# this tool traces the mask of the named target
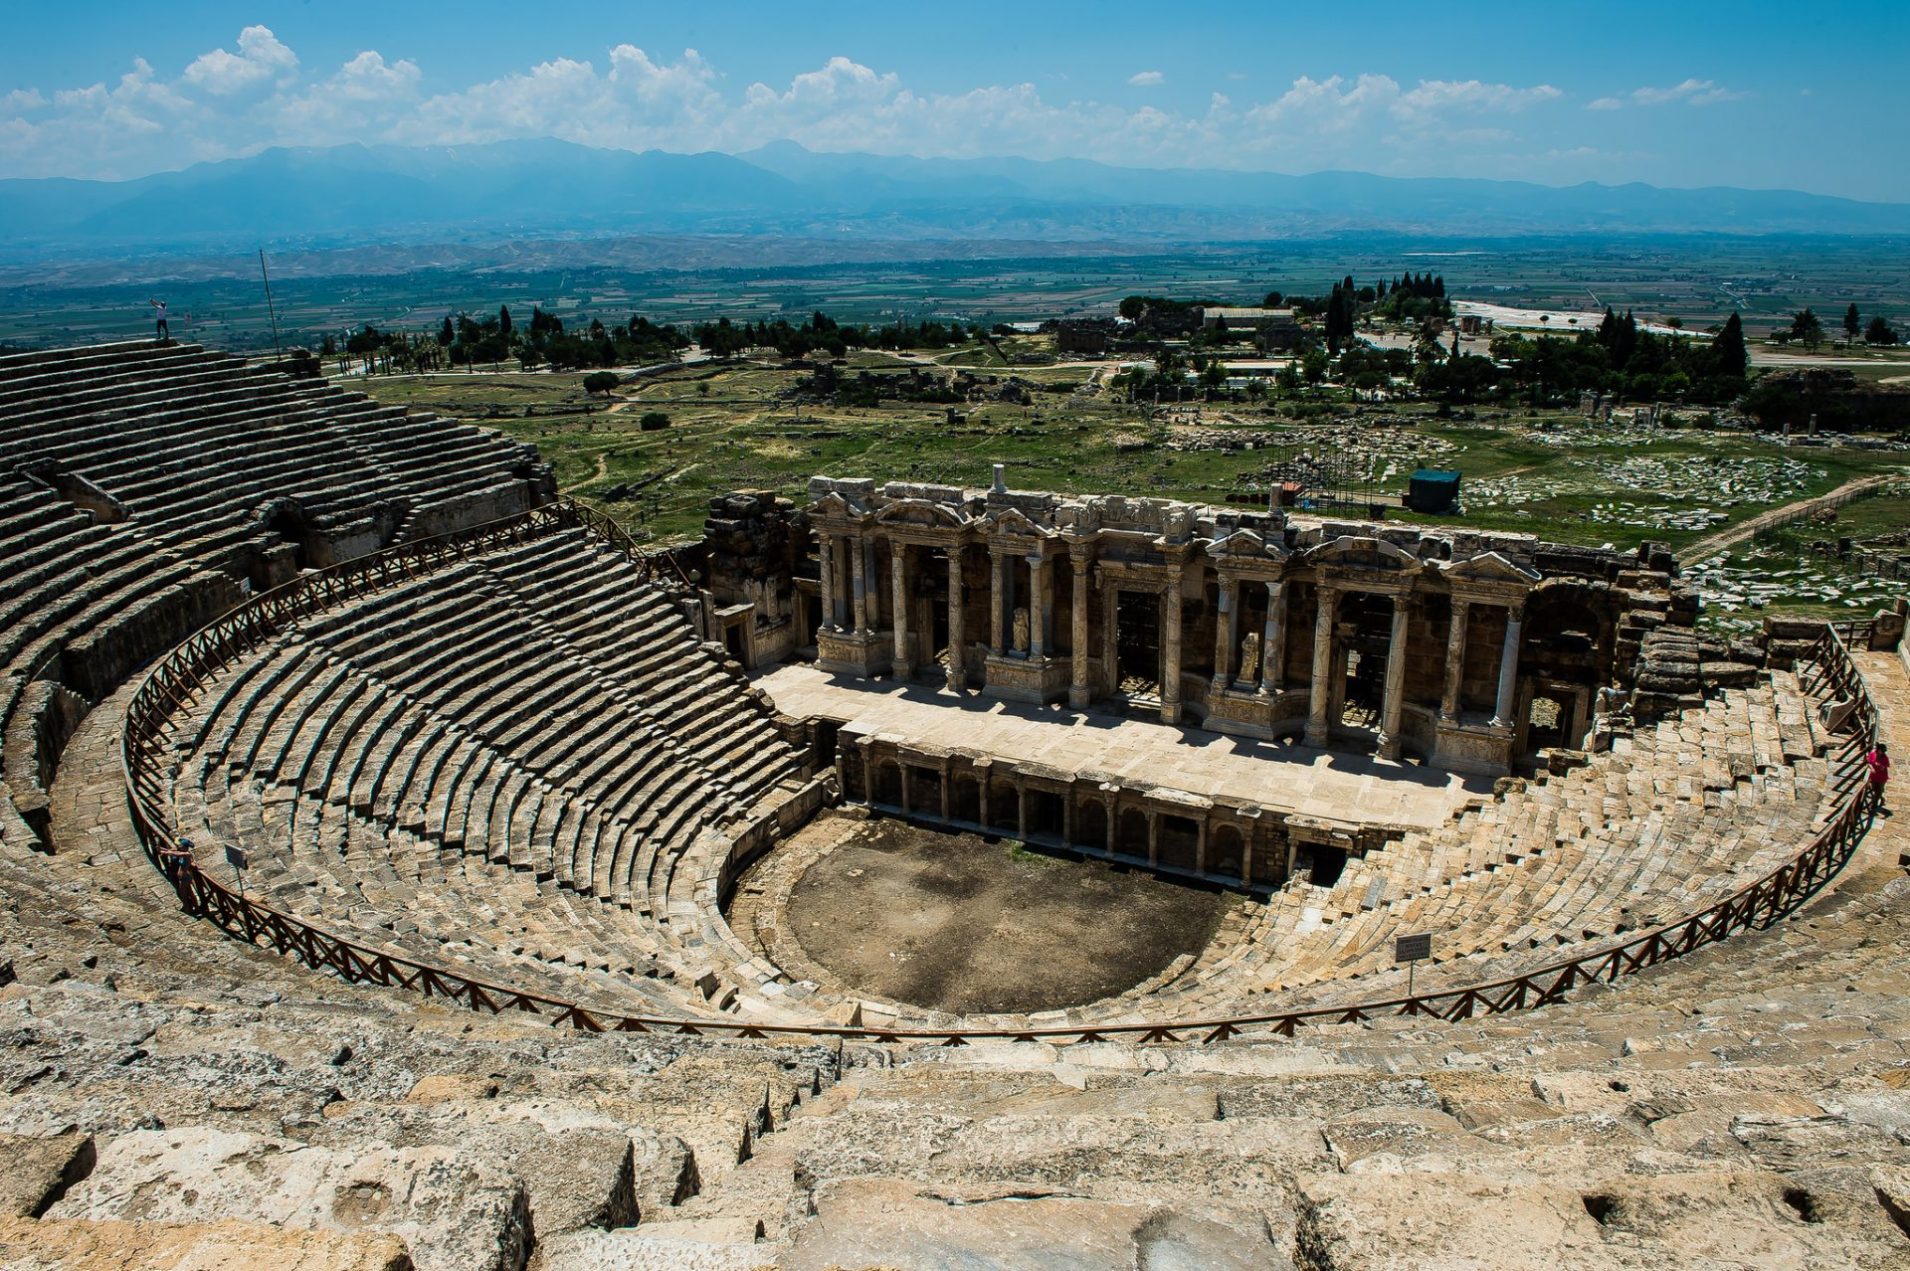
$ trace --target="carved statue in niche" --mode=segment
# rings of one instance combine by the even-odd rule
[[[1249,631],[1242,640],[1240,650],[1238,680],[1245,682],[1252,682],[1257,678],[1260,658],[1260,633]]]
[[[1012,648],[1015,653],[1024,655],[1028,653],[1030,645],[1030,623],[1028,610],[1024,607],[1016,607],[1013,612],[1012,627]]]

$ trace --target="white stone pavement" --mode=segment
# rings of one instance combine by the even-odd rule
[[[1004,760],[1036,763],[1063,771],[1105,773],[1124,784],[1160,786],[1206,796],[1250,800],[1277,811],[1351,825],[1387,824],[1421,829],[1443,823],[1465,802],[1490,796],[1491,780],[1353,754],[1309,748],[1296,742],[1266,742],[1090,711],[1085,713],[1054,706],[1041,708],[971,694],[960,697],[923,684],[859,681],[835,677],[809,664],[787,664],[756,680],[783,712],[799,718],[816,717],[943,748],[976,750]]]

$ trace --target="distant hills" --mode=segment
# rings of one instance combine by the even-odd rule
[[[0,179],[0,243],[13,263],[39,255],[197,251],[242,244],[312,247],[630,234],[782,234],[810,239],[983,240],[1064,244],[1233,242],[1365,232],[1454,235],[1813,234],[1865,236],[1910,234],[1910,204],[1870,203],[1785,190],[1669,189],[1640,184],[1549,187],[1526,182],[1385,177],[1353,172],[1286,174],[1128,168],[1077,160],[933,159],[813,152],[786,142],[738,155],[614,151],[542,139],[465,147],[280,149],[124,182]]]

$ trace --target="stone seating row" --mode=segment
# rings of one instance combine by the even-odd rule
[[[373,546],[415,529],[435,530],[431,508],[453,508],[486,492],[519,490],[539,469],[534,450],[485,430],[377,404],[324,383],[294,380],[235,358],[186,346],[118,346],[86,360],[31,354],[0,382],[0,468],[46,468],[83,477],[200,560],[213,561],[214,551],[196,550],[191,541],[216,533],[238,541],[271,499],[292,496],[316,530],[363,527],[377,516],[387,519],[368,541]],[[49,368],[37,374],[22,373],[40,355]],[[498,515],[515,509],[504,496]]]
[[[1830,787],[1849,756],[1831,753],[1812,725],[1809,699],[1791,673],[1775,672],[1764,684],[1715,696],[1700,709],[1661,722],[1576,770],[1530,782],[1431,831],[1416,833],[1347,864],[1335,886],[1315,887],[1302,875],[1266,902],[1250,906],[1187,966],[1107,1000],[1058,1014],[1056,1022],[1112,1022],[1259,1013],[1280,1006],[1365,1000],[1404,988],[1404,974],[1392,964],[1395,936],[1433,932],[1436,962],[1420,966],[1420,988],[1510,976],[1712,905],[1797,853],[1834,805]]]
[[[205,686],[177,735],[190,759],[172,785],[174,812],[217,871],[219,843],[247,845],[275,904],[320,924],[344,924],[418,960],[481,961],[480,978],[510,982],[527,958],[531,983],[553,988],[549,967],[573,948],[593,974],[666,978],[677,1010],[733,1000],[710,989],[709,975],[737,957],[714,940],[696,902],[712,866],[698,843],[707,830],[734,822],[795,769],[794,756],[737,677],[703,646],[665,593],[643,582],[627,558],[576,531],[487,553],[306,619]],[[569,984],[568,996],[602,1001],[631,1000],[594,982]]]
[[[1467,959],[1466,977],[1516,971],[1565,947],[1650,927],[1709,906],[1796,853],[1820,825],[1832,772],[1825,759],[1764,752],[1775,764],[1734,775],[1718,755],[1746,736],[1771,734],[1802,699],[1793,677],[1777,672],[1772,685],[1712,698],[1702,709],[1658,724],[1580,769],[1512,794],[1430,833],[1410,836],[1353,869],[1326,895],[1301,883],[1269,905],[1258,947],[1274,953],[1254,968],[1269,992],[1390,970],[1395,935],[1435,932],[1440,963]]]

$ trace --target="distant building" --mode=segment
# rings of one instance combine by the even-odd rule
[[[1107,318],[1063,319],[1056,327],[1057,350],[1061,353],[1082,356],[1101,356],[1106,354],[1117,328],[1115,320]]]
[[[1301,329],[1297,316],[1292,308],[1228,307],[1215,306],[1198,309],[1200,323],[1206,330],[1251,331],[1260,347],[1273,350],[1290,350],[1300,343]]]

